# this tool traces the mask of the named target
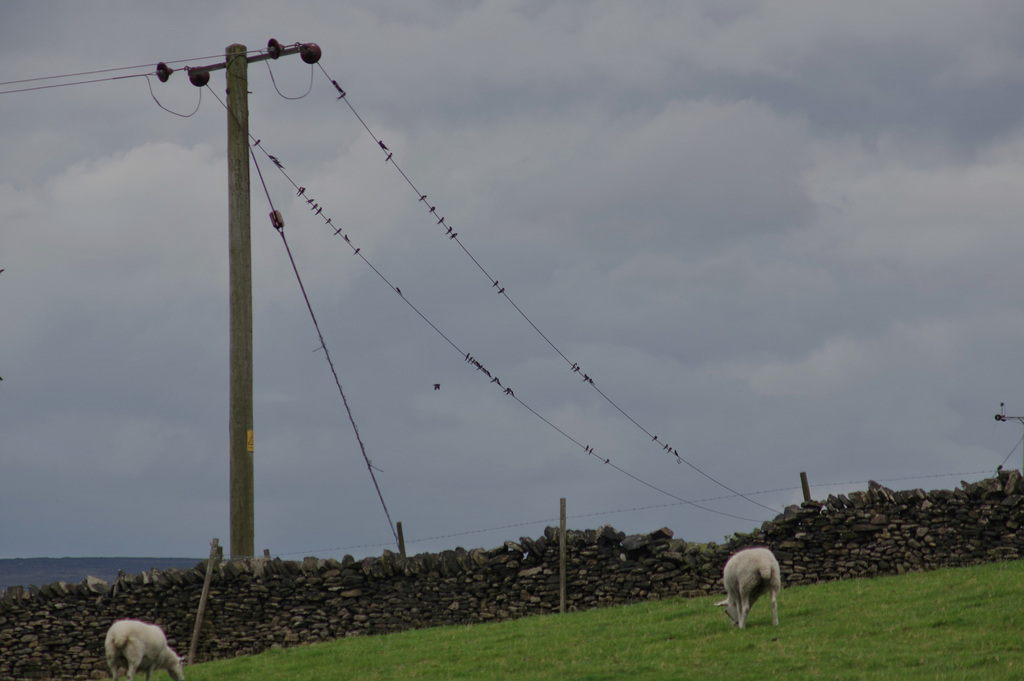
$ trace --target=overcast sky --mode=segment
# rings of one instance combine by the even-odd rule
[[[228,546],[228,266],[225,73],[200,90],[178,69],[166,84],[151,75],[161,60],[177,68],[221,63],[227,45],[316,42],[324,55],[316,68],[293,56],[249,65],[250,131],[261,142],[256,157],[393,522],[402,522],[409,553],[498,545],[558,524],[559,498],[566,498],[570,529],[612,526],[631,534],[669,526],[678,538],[709,542],[752,529],[801,498],[799,473],[806,470],[815,499],[863,488],[873,478],[895,489],[948,488],[1021,465],[1021,424],[995,422],[1002,401],[1010,417],[1024,414],[1024,229],[1024,6],[1002,2],[725,2],[515,1],[59,2],[41,1],[0,6],[0,541],[0,556],[205,556],[212,536]],[[256,549],[286,558],[377,555],[396,545],[281,239],[269,222],[270,207],[252,165]],[[132,66],[136,68],[47,81],[14,81]],[[291,181],[323,210],[316,216]],[[92,79],[103,82],[13,92]]]

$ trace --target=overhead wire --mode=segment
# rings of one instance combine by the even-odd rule
[[[408,176],[393,159],[392,154],[383,141],[376,137],[366,122],[358,113],[346,97],[346,94],[337,81],[331,78],[319,61],[317,65],[330,81],[340,94],[338,98],[345,100],[346,104],[367,131],[384,151],[388,154],[386,160],[391,162],[414,191],[425,201],[426,196],[419,193],[418,189]],[[0,91],[1,94],[74,85],[138,77],[146,77],[151,96],[156,104],[162,109],[174,115],[182,117],[189,117],[196,112],[201,104],[201,98],[195,110],[189,114],[182,114],[169,109],[161,104],[153,92],[148,76],[157,74],[153,73],[134,74],[51,85],[39,86],[7,91]],[[142,68],[147,68],[151,65],[140,65],[81,72],[74,74],[66,74],[30,79],[25,79],[0,83],[0,86],[13,84],[17,84],[63,78],[68,78]],[[530,325],[566,362],[571,364],[574,371],[579,371],[579,365],[571,362],[568,358],[525,313],[506,292],[504,286],[497,291],[506,298],[518,312]],[[446,225],[449,238],[455,241],[495,287],[499,287],[499,282],[491,276],[479,261],[469,250],[450,226]],[[607,396],[604,392],[598,389],[599,394],[633,423],[655,441],[659,439],[654,436]],[[735,491],[722,483],[679,455],[677,450],[671,449],[679,462],[685,463],[712,481],[730,492]],[[280,92],[268,63],[271,79],[278,94],[287,99],[297,99],[307,96],[312,87],[312,67],[311,70],[310,87],[306,94],[299,97],[289,97]],[[373,270],[393,288],[397,291],[397,287],[391,285],[381,273],[367,261]],[[440,330],[414,307],[419,315],[440,333]],[[183,59],[163,63],[170,64],[192,61],[196,59]],[[596,388],[592,378],[584,373],[584,382],[588,382]],[[772,512],[777,511],[752,500],[748,500]],[[254,53],[264,53],[262,49],[249,50],[246,54]],[[454,347],[458,347],[442,333],[442,335]],[[437,223],[444,225],[446,220],[442,217]],[[214,58],[219,55],[197,58],[201,59]],[[355,248],[355,253],[359,255],[359,249]],[[514,396],[511,390],[506,393]],[[432,206],[431,213],[435,212]]]
[[[142,69],[154,69],[156,65],[151,63],[85,71],[78,72],[12,80],[0,82],[0,88],[12,85],[17,85],[55,80],[75,78],[115,72]],[[0,90],[0,95],[9,94],[112,81],[153,75],[157,75],[155,69],[146,73],[142,73],[74,81],[75,82],[61,83],[20,88],[8,90]],[[168,65],[194,61],[219,58],[225,56],[221,54],[162,62]],[[246,51],[246,54],[261,53],[266,50],[254,49]]]
[[[190,114],[183,114],[172,110],[164,106],[158,99],[153,91],[151,82],[149,78],[151,74],[144,74],[146,78],[146,82],[149,87],[150,94],[157,106],[171,114],[184,118],[189,118],[199,111],[202,101],[202,88],[197,88],[199,91],[198,100],[195,108]]]
[[[569,366],[573,373],[582,374],[583,382],[591,385],[599,395],[654,442],[658,443],[662,449],[675,457],[677,463],[684,463],[695,471],[715,484],[749,502],[774,513],[778,509],[773,509],[755,500],[746,498],[724,483],[694,464],[679,453],[678,449],[660,440],[658,436],[643,426],[597,386],[593,378],[581,368],[579,364],[570,360],[567,356],[533,321],[512,298],[501,284],[480,262],[462,241],[443,215],[438,218],[437,208],[427,201],[428,195],[422,192],[394,159],[394,152],[373,131],[362,116],[356,110],[343,87],[326,70],[320,61],[316,65],[331,83],[338,93],[337,99],[343,101],[365,130],[386,155],[385,162],[392,164],[416,195],[419,202],[425,203],[429,213],[437,219],[437,224],[446,227],[445,235],[457,244],[489,281],[492,288],[498,288],[498,293],[504,297],[519,314]]]
[[[254,145],[248,145],[248,150],[255,166],[271,210],[272,223],[280,236],[300,289],[302,296],[315,329],[322,349],[341,398],[363,458],[380,502],[396,542],[398,541],[398,535],[376,476],[372,462],[368,455],[350,406],[311,303],[284,231],[283,220],[275,207],[258,162],[252,147],[259,146],[260,141],[257,139]],[[235,115],[211,88],[214,96],[230,114]],[[284,168],[276,158],[268,155],[275,165]]]
[[[19,93],[57,88],[96,83],[128,79],[132,78],[143,77],[147,75],[156,75],[154,74],[134,74],[94,79],[57,84],[36,86],[9,90],[0,90],[0,95]]]
[[[751,501],[750,496],[771,492],[788,491],[796,488],[783,488],[763,492],[739,493],[714,478],[681,457],[675,449],[666,445],[662,447],[675,455],[679,461],[686,463],[700,474],[732,493],[731,495],[698,500],[696,502],[679,498],[646,482],[622,469],[608,460],[600,457],[591,449],[573,438],[532,409],[520,399],[516,397],[516,401],[540,418],[546,423],[576,444],[584,448],[587,453],[595,457],[624,474],[660,492],[678,500],[677,503],[695,505],[699,502],[704,502],[736,497]],[[157,74],[154,72],[144,73],[74,81],[74,82],[34,86],[9,90],[0,90],[0,95],[104,82],[141,77],[145,77],[149,86],[151,96],[160,108],[174,115],[185,117],[189,117],[194,114],[195,110],[190,114],[181,114],[166,108],[157,100],[148,77]],[[423,195],[401,167],[394,161],[392,152],[386,146],[373,132],[348,99],[345,92],[337,81],[332,78],[318,61],[317,65],[339,93],[338,99],[344,100],[346,104],[365,129],[387,155],[386,162],[391,162],[397,170],[421,200],[425,201],[427,195]],[[138,65],[95,70],[0,82],[0,87],[60,79],[73,78],[151,67],[151,64]],[[499,292],[511,303],[516,310],[552,348],[564,360],[572,365],[573,372],[581,371],[578,365],[570,361],[566,355],[536,325],[502,288]],[[280,233],[306,303],[321,342],[321,347],[327,356],[327,348],[304,287],[293,257],[282,228]],[[584,374],[584,382],[590,383],[605,400],[614,407],[625,417],[655,441],[659,441],[658,437],[653,435],[598,388],[589,374]],[[448,227],[448,234],[450,238],[458,243],[465,253],[496,288],[499,284],[473,255],[452,230]],[[449,343],[454,349],[461,351],[455,343],[449,338],[407,299],[402,296],[414,311]],[[360,440],[360,446],[384,509],[390,524],[391,519],[373,472],[373,466],[365,452],[365,448]],[[335,369],[333,363],[328,356],[328,361],[349,415],[351,423],[359,440],[358,429],[354,421]],[[389,282],[379,270],[370,263],[364,256],[360,255],[360,249],[353,247],[355,254],[360,256],[373,271],[393,289],[401,295],[400,289]],[[289,97],[280,92],[274,79],[273,72],[268,63],[271,79],[278,94],[285,99],[300,99],[308,95],[312,87],[312,68],[310,86],[306,93],[297,97]],[[951,475],[968,475],[967,474],[938,474],[926,476],[913,476],[889,479],[889,481],[896,480],[947,477]],[[296,189],[300,189],[284,171],[283,167],[277,159],[269,154],[261,147],[262,151],[272,160]],[[219,54],[189,59],[183,59],[165,62],[167,64],[173,64],[202,59],[211,59],[223,56]],[[264,187],[268,200],[273,205],[257,161],[250,146],[250,151]],[[844,486],[864,481],[854,481],[841,483],[826,483],[816,484],[815,487]],[[1024,440],[1023,435],[1000,465],[1001,469]],[[247,54],[265,51],[260,49],[248,50]],[[752,502],[775,513],[775,509]],[[464,534],[484,532],[492,530],[475,530]],[[520,523],[505,527],[511,527],[536,523]],[[627,512],[623,510],[604,512],[608,513]],[[459,535],[445,535],[438,538],[446,538]],[[331,221],[328,217],[325,222],[331,226]],[[435,213],[434,207],[430,207],[430,213]],[[672,506],[678,504],[664,504],[659,506]],[[217,98],[220,103],[227,108],[223,101]],[[704,509],[717,513],[722,513],[711,509]],[[429,541],[430,538],[413,541]],[[437,224],[446,224],[443,219]],[[334,234],[339,234],[342,230],[337,230]],[[345,241],[349,242],[349,238],[345,235]],[[640,510],[653,507],[640,507]],[[253,147],[259,145],[258,139]],[[723,514],[731,517],[738,518],[729,514]],[[392,531],[394,534],[394,526],[392,522]],[[515,396],[509,390],[508,394]],[[200,107],[197,103],[196,111]],[[467,354],[467,360],[471,357]]]
[[[278,87],[269,61],[265,61],[273,86],[278,95],[284,99],[293,101],[302,99],[309,95],[312,90],[313,84],[313,77],[314,73],[312,65],[310,68],[310,77],[309,86],[304,94],[297,96],[288,96],[283,94]]]
[[[390,288],[425,322],[447,342],[467,362],[483,373],[510,397],[539,419],[585,452],[624,475],[651,489],[683,503],[711,513],[745,521],[758,522],[757,519],[740,516],[701,506],[665,490],[631,473],[607,458],[598,456],[593,448],[577,439],[542,415],[514,393],[511,387],[504,386],[489,370],[470,353],[465,351],[432,321],[394,284],[375,266],[369,260],[359,247],[355,246],[348,235],[340,228],[334,226],[332,218],[324,214],[324,207],[306,194],[306,188],[296,183],[286,171],[280,159],[268,152],[260,139],[250,133],[250,139],[254,140],[251,148],[259,148],[275,166],[296,191],[296,196],[304,198],[312,213],[321,218],[327,226],[331,227],[335,236],[341,236],[357,256]],[[215,98],[227,109],[223,101],[213,92]],[[761,505],[773,513],[778,513],[776,509]]]

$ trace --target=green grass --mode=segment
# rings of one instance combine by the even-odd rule
[[[565,615],[542,616],[501,623],[430,629],[376,637],[359,637],[197,665],[185,670],[188,681],[360,680],[365,681],[464,679],[468,680],[563,681],[718,679],[741,680],[868,679],[1024,679],[1024,561],[867,580],[855,580],[784,589],[779,600],[780,627],[773,627],[767,598],[753,607],[746,631],[733,628],[713,598],[665,600]]]

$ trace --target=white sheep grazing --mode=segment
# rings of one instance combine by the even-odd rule
[[[730,557],[723,570],[723,580],[727,597],[715,605],[725,607],[725,611],[735,625],[742,629],[745,625],[750,609],[760,596],[768,592],[771,598],[773,625],[778,625],[777,596],[781,589],[781,580],[779,564],[771,551],[766,548],[751,548],[739,551]]]
[[[113,677],[113,681],[117,681],[121,669],[125,670],[128,681],[133,681],[136,671],[145,671],[147,681],[152,671],[162,669],[166,670],[174,681],[184,681],[182,661],[176,653],[168,647],[165,635],[161,627],[136,620],[119,620],[114,623],[107,632],[105,643],[106,658]]]

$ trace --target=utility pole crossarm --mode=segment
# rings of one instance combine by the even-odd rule
[[[299,53],[304,62],[311,65],[317,63],[321,56],[321,50],[316,43],[299,43],[286,47],[282,46],[276,39],[269,39],[266,53],[258,54],[246,57],[246,63],[258,62]],[[228,68],[229,64],[226,60],[225,62],[205,66],[191,67],[185,67],[191,83],[198,87],[205,86],[209,81],[209,72]],[[157,64],[156,73],[161,82],[167,82],[173,70],[163,62]]]

